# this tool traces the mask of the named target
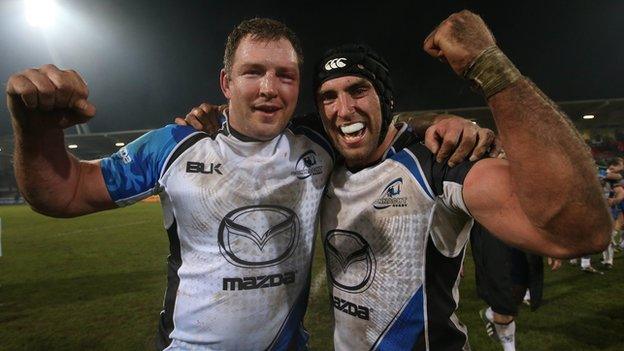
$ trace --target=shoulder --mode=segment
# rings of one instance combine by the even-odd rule
[[[332,159],[336,160],[336,152],[331,143],[323,127],[320,117],[315,112],[303,115],[293,117],[287,129],[295,135],[303,135],[308,139],[322,147],[329,154]]]
[[[159,173],[167,159],[178,150],[187,148],[198,140],[207,137],[207,134],[198,132],[189,126],[169,125],[153,130],[143,135],[120,149],[109,157],[101,160],[101,165],[104,170],[126,166],[133,170],[144,169],[150,169],[154,172]]]
[[[444,182],[451,182],[459,184],[463,184],[467,174],[473,166],[474,162],[465,161],[453,167],[449,166],[446,159],[442,162],[437,162],[435,155],[423,144],[419,138],[413,137],[409,143],[404,145],[401,149],[396,151],[390,158],[402,164],[414,174],[418,172],[422,174],[436,195],[441,195],[444,191]]]
[[[183,141],[191,135],[200,133],[190,126],[182,126],[172,124],[150,131],[137,139],[132,143],[145,144],[149,144],[155,147],[162,147],[168,145],[177,144]]]

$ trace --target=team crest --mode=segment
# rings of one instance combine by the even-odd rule
[[[373,202],[373,207],[376,209],[384,209],[390,207],[407,207],[407,198],[400,196],[402,190],[403,184],[402,178],[397,178],[388,184],[383,190],[379,198]]]
[[[322,174],[323,170],[323,167],[316,153],[312,150],[308,150],[300,156],[296,164],[295,169],[291,174],[295,176],[300,179],[304,179],[314,175]]]

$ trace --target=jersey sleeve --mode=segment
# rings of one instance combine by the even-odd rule
[[[435,202],[435,206],[431,220],[429,233],[436,248],[441,254],[447,257],[456,257],[461,254],[469,238],[470,231],[474,222],[464,202],[462,194],[464,179],[475,162],[463,162],[453,167],[449,167],[446,160],[441,163],[436,162],[435,156],[422,143],[414,143],[396,155],[407,153],[415,159],[414,167],[419,168],[423,175],[422,186]]]
[[[450,209],[463,212],[468,215],[470,214],[464,202],[462,193],[464,180],[470,170],[475,162],[464,161],[453,167],[449,167],[446,160],[441,163],[437,162],[434,155],[423,145],[419,143],[409,148],[409,151],[413,152],[419,162],[425,176],[427,182],[434,194]]]
[[[169,125],[149,132],[123,147],[109,157],[102,159],[100,165],[107,189],[112,199],[119,206],[128,205],[160,192],[159,180],[163,170],[170,156],[181,143],[192,135],[199,133],[189,126]]]

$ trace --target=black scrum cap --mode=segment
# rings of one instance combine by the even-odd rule
[[[372,83],[380,99],[381,105],[383,124],[381,138],[385,138],[385,132],[392,118],[392,110],[394,106],[393,87],[387,62],[371,48],[363,44],[345,44],[329,50],[324,54],[315,67],[313,86],[315,95],[321,85],[328,80],[345,76],[359,76],[367,79]]]

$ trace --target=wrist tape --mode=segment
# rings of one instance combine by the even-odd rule
[[[496,46],[490,46],[480,53],[464,72],[463,76],[472,82],[474,89],[481,92],[487,99],[515,82],[522,77],[521,73],[500,49]]]

